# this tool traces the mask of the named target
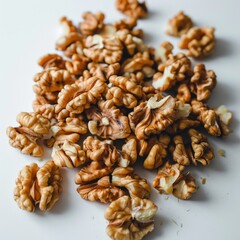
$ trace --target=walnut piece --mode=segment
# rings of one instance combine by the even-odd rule
[[[19,176],[16,180],[16,186],[14,192],[14,198],[20,208],[27,211],[32,212],[35,210],[35,206],[39,205],[40,210],[45,211],[49,211],[55,204],[59,199],[59,194],[62,190],[60,183],[62,179],[59,169],[54,163],[53,161],[48,161],[43,167],[39,168],[36,163],[26,166],[19,172]]]
[[[60,55],[56,54],[46,54],[42,56],[38,61],[38,65],[45,69],[50,68],[65,69],[65,61]]]
[[[147,16],[148,12],[148,10],[145,1],[141,2],[140,2],[137,0],[116,0],[116,8],[121,12],[126,15],[130,17],[139,18],[143,18]]]
[[[72,32],[76,32],[78,31],[76,27],[74,25],[72,21],[70,20],[65,16],[61,17],[59,21],[63,30],[63,35],[66,35]]]
[[[158,170],[158,174],[154,180],[153,183],[153,187],[157,189],[160,193],[168,194],[172,194],[176,197],[185,200],[191,198],[192,194],[196,191],[196,187],[195,180],[189,173],[185,174],[183,174],[184,168],[184,166],[177,164],[172,165],[168,162],[166,162],[166,164]]]
[[[113,140],[125,138],[129,135],[131,131],[129,126],[128,117],[123,115],[120,111],[120,109],[117,109],[114,105],[112,101],[102,101],[102,100],[98,102],[98,108],[94,107],[90,107],[92,108],[86,110],[86,113],[87,117],[90,121],[89,120],[88,125],[89,131],[93,134],[95,134],[103,138],[111,139]]]
[[[171,18],[168,22],[166,30],[166,34],[178,37],[183,35],[183,34],[187,33],[189,29],[193,26],[193,23],[190,17],[186,15],[185,15],[183,11],[179,11],[172,19]]]
[[[81,33],[85,35],[92,35],[96,33],[99,30],[103,28],[105,16],[102,12],[98,12],[94,14],[95,13],[88,12],[84,12],[86,13],[83,13],[82,17],[84,20],[84,22],[81,22],[79,26]]]
[[[15,128],[9,127],[8,126],[7,133],[7,134],[10,139],[9,141],[10,145],[21,150],[22,153],[34,156],[35,157],[39,157],[43,155],[43,149],[42,147],[38,145],[37,141],[43,138],[43,136],[48,134],[50,129],[50,121],[47,119],[36,113],[32,113],[22,112],[17,115],[17,121],[20,125],[21,126]]]
[[[138,106],[134,108],[134,111],[129,114],[129,118],[131,127],[135,132],[136,137],[139,139],[147,139],[150,134],[157,134],[163,131],[175,121],[179,118],[186,117],[189,115],[190,111],[189,105],[186,104],[178,105],[175,99],[170,96],[168,96],[160,100],[158,100],[156,95],[152,97],[147,101],[143,102]]]
[[[191,64],[191,63],[190,59],[183,54],[181,53],[180,53],[176,55],[170,55],[168,60],[164,64],[160,64],[159,68],[159,72],[156,73],[153,78],[153,84],[152,82],[153,87],[161,91],[165,91],[170,89],[178,82],[184,81],[186,79],[190,76],[192,75]]]
[[[55,144],[53,147],[52,154],[52,158],[55,164],[60,167],[74,168],[78,167],[86,162],[86,156],[85,151],[81,150],[81,147],[77,144],[75,144],[67,140],[66,140],[62,143],[64,144]]]
[[[106,231],[109,237],[112,239],[140,240],[146,235],[154,229],[153,218],[157,211],[157,207],[151,200],[136,198],[138,197],[131,198],[127,196],[123,196],[110,204],[106,210],[104,216],[109,222],[109,224]]]
[[[81,197],[86,200],[93,201],[99,201],[103,203],[108,203],[112,202],[125,195],[127,194],[124,191],[117,187],[112,186],[110,182],[109,176],[105,176],[100,179],[95,183],[92,183],[79,186],[77,190]]]
[[[198,101],[206,101],[211,95],[211,94],[217,83],[217,77],[214,71],[210,70],[206,70],[204,64],[197,64],[194,68],[194,73],[190,80],[191,84],[190,85],[191,93],[193,93]]]
[[[170,42],[166,41],[165,41],[163,42],[162,42],[158,49],[157,49],[155,53],[155,57],[156,61],[163,63],[166,63],[170,56],[171,55],[172,55],[173,46]]]
[[[181,39],[179,43],[179,47],[182,49],[187,49],[187,55],[190,56],[197,58],[202,58],[202,57],[210,55],[213,51],[215,46],[215,37],[214,33],[215,29],[212,27],[193,27],[186,33],[181,36]]]

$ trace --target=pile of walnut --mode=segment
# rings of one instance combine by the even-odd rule
[[[204,132],[217,137],[228,135],[232,115],[225,106],[211,108],[206,103],[216,85],[216,76],[214,71],[206,69],[204,64],[192,65],[191,59],[182,53],[172,54],[173,46],[168,42],[163,42],[157,50],[147,46],[142,39],[143,31],[135,28],[138,17],[146,16],[146,6],[136,6],[133,1],[117,1],[118,9],[123,9],[130,17],[111,24],[104,22],[104,14],[87,12],[83,14],[83,20],[77,27],[64,16],[60,21],[64,31],[62,36],[57,40],[56,47],[62,54],[46,54],[38,61],[43,70],[35,75],[33,91],[36,95],[32,113],[20,113],[17,117],[18,127],[8,127],[7,132],[12,146],[20,149],[22,153],[41,158],[43,151],[40,141],[52,149],[52,161],[48,161],[41,169],[35,164],[27,166],[18,174],[14,196],[20,208],[33,212],[37,204],[42,211],[49,210],[59,198],[61,176],[60,167],[80,168],[75,178],[78,192],[83,199],[105,203],[111,203],[104,214],[109,223],[106,233],[113,239],[141,239],[149,232],[153,230],[153,218],[157,210],[156,206],[150,199],[150,186],[146,180],[134,173],[134,163],[141,160],[145,169],[158,169],[158,173],[153,182],[153,187],[161,193],[173,195],[181,199],[189,199],[197,189],[195,180],[189,171],[183,171],[189,165],[208,165],[215,156]],[[189,36],[206,31],[193,29],[191,20],[181,13],[169,23],[173,27],[168,31],[175,35],[181,35],[187,41],[190,55],[194,56],[194,41],[187,40]],[[209,47],[199,48],[200,56],[209,52]],[[131,18],[131,11],[135,11],[135,16]],[[83,144],[80,148],[79,140],[83,140]],[[131,2],[131,7],[127,7],[127,2]]]

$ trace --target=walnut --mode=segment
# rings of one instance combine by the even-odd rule
[[[81,134],[86,134],[88,130],[87,125],[84,121],[83,117],[81,116],[77,116],[79,117],[69,117],[64,120],[62,120],[55,124],[51,127],[51,131],[52,135],[50,139],[48,139],[47,144],[48,147],[52,147],[55,143],[55,145],[63,144],[65,140],[67,140],[73,143],[76,143],[79,139]]]
[[[229,126],[232,120],[233,115],[232,114],[224,105],[223,105],[219,106],[219,107],[215,109],[215,113],[218,115],[219,119],[219,124],[221,128],[222,134],[225,136],[229,134],[230,130],[229,131]]]
[[[39,205],[40,210],[45,211],[50,210],[59,199],[59,194],[62,189],[60,185],[62,178],[58,167],[54,163],[53,161],[48,161],[41,169],[35,163],[24,167],[19,173],[19,175],[16,181],[16,186],[14,192],[14,198],[20,208],[31,212],[35,210],[35,206]]]
[[[56,43],[56,49],[62,51],[64,51],[64,53],[67,57],[71,57],[74,53],[80,54],[80,56],[83,52],[84,45],[83,36],[80,34],[76,32],[72,32],[59,38]]]
[[[215,88],[217,81],[215,72],[211,70],[206,70],[204,64],[197,64],[194,68],[194,73],[190,81],[191,82],[190,86],[191,92],[195,95],[197,100],[200,101],[206,101],[211,95],[213,89]]]
[[[123,115],[120,111],[120,109],[117,109],[114,105],[112,101],[102,101],[102,100],[98,102],[98,108],[96,107],[90,107],[92,108],[86,110],[86,113],[87,117],[90,121],[89,120],[88,125],[89,131],[93,134],[95,134],[103,138],[111,139],[113,140],[125,138],[129,135],[131,131],[129,126],[128,117]]]
[[[136,45],[133,39],[133,36],[131,35],[129,30],[125,29],[121,30],[120,30],[116,32],[116,35],[121,42],[124,47],[130,55],[133,55],[135,53]]]
[[[36,174],[39,169],[38,165],[34,163],[30,164],[32,165],[28,165],[23,168],[19,173],[18,177],[16,180],[16,185],[14,191],[14,198],[20,208],[27,211],[32,212],[35,210],[35,203],[33,198],[31,195],[31,188],[34,183],[36,178]]]
[[[41,57],[38,61],[38,65],[45,69],[50,68],[66,69],[65,68],[65,61],[60,55],[56,54],[45,54],[45,55]]]
[[[86,152],[87,157],[93,161],[102,161],[106,164],[105,165],[110,167],[114,165],[119,160],[120,156],[120,154],[116,148],[113,144],[113,142],[109,140],[100,141],[100,140],[91,136],[90,136],[86,138],[83,143],[83,148]]]
[[[147,101],[143,102],[138,106],[134,108],[134,111],[129,114],[129,118],[131,127],[135,132],[137,139],[147,139],[150,134],[157,134],[163,131],[175,121],[180,117],[183,118],[188,116],[190,112],[189,110],[186,111],[184,107],[186,106],[188,110],[187,105],[182,105],[181,107],[177,106],[176,100],[170,96],[168,96],[160,100],[158,100],[156,95],[152,97]]]
[[[74,53],[71,57],[72,61],[66,61],[65,65],[66,69],[70,74],[77,75],[81,75],[85,69],[89,60],[85,57],[82,55],[81,55]]]
[[[157,49],[155,53],[155,57],[156,61],[163,63],[166,63],[170,56],[171,55],[172,55],[173,46],[170,42],[166,41],[165,41],[163,42],[162,42],[158,49]]]
[[[143,71],[144,75],[149,78],[153,76],[155,72],[152,68],[154,63],[150,58],[150,56],[148,52],[144,52],[142,53],[138,53],[133,56],[133,58],[128,58],[130,59],[125,60],[122,66],[122,72],[125,73],[131,73],[139,71]]]
[[[145,1],[141,2],[140,2],[137,0],[116,0],[116,7],[119,11],[128,16],[136,18],[143,18],[147,16],[148,12],[148,10]]]
[[[175,55],[170,55],[169,58],[165,64],[160,65],[160,72],[157,72],[154,76],[152,86],[161,91],[169,90],[170,89],[178,82],[184,81],[186,79],[190,76],[192,75],[191,64],[191,63],[190,59],[180,52],[179,54]],[[162,67],[163,65],[163,69],[161,69]]]
[[[129,167],[126,168],[120,167],[116,168],[115,168],[112,174],[112,185],[127,189],[130,196],[133,197],[145,198],[149,198],[150,194],[150,187],[147,182],[146,179],[140,178],[138,175],[134,174],[134,169]]]
[[[88,12],[84,12],[86,13],[83,13],[82,17],[84,20],[84,22],[80,23],[79,27],[81,32],[85,35],[92,35],[96,33],[99,30],[103,28],[105,16],[102,12],[98,12],[94,14],[95,13]]]
[[[34,156],[35,157],[39,157],[43,155],[43,151],[42,147],[38,145],[37,141],[43,138],[43,136],[48,134],[50,129],[50,121],[47,119],[36,113],[32,113],[22,112],[17,115],[17,121],[20,125],[21,126],[15,128],[9,127],[8,126],[7,133],[8,137],[10,138],[9,143],[14,147],[20,149],[22,153]]]
[[[38,95],[44,96],[45,98],[46,93],[54,93],[58,94],[66,84],[70,84],[74,83],[75,80],[73,76],[67,71],[62,69],[52,68],[47,68],[42,71],[34,76],[34,81],[38,84],[34,86],[34,92]]]
[[[190,56],[197,58],[201,58],[210,54],[213,52],[215,45],[215,37],[214,33],[215,29],[211,27],[193,27],[186,33],[181,36],[181,39],[179,43],[179,47],[182,49],[187,49],[187,55]]]
[[[58,112],[66,110],[71,113],[78,114],[82,113],[85,109],[90,108],[91,104],[94,104],[102,95],[106,90],[107,86],[105,82],[100,79],[96,77],[92,77],[84,81],[77,82],[71,85],[67,85],[63,88],[59,94],[58,101]]]
[[[145,158],[144,163],[143,165],[145,169],[147,169],[151,170],[159,167],[162,163],[164,158],[167,157],[168,153],[167,152],[167,148],[170,142],[170,138],[169,136],[165,134],[161,134],[159,138],[159,139],[154,138],[149,140],[150,139],[146,140],[146,142],[148,145],[149,152],[148,150],[147,153],[147,157]],[[141,143],[139,144],[143,146],[143,143]],[[139,141],[143,141],[145,140],[141,140]],[[142,154],[145,155],[146,155],[146,154]]]
[[[51,118],[52,120],[55,116],[55,105],[49,104],[49,103],[46,98],[45,98],[42,96],[36,96],[36,98],[33,102],[32,105],[34,112],[39,114],[44,117],[50,120]]]
[[[153,218],[157,211],[157,207],[151,200],[136,198],[138,197],[131,198],[128,196],[123,196],[110,204],[106,210],[104,216],[109,222],[109,224],[106,231],[108,235],[111,239],[124,239],[128,240],[132,239],[136,240],[140,240],[146,235],[154,229]]]
[[[160,193],[168,194],[172,194],[176,197],[185,200],[191,198],[192,194],[196,191],[196,187],[195,180],[189,173],[185,174],[183,173],[184,169],[184,166],[177,164],[172,165],[168,162],[166,162],[166,163],[163,167],[159,168],[158,173],[156,177],[153,182],[153,187],[157,189]]]
[[[180,100],[181,102],[185,103],[189,103],[191,100],[191,89],[190,91],[189,87],[187,83],[181,83],[177,88],[177,93],[176,98]]]
[[[128,29],[128,30],[132,30],[137,24],[137,18],[136,18],[132,16],[127,17],[129,18],[122,19],[116,22],[115,23],[114,25],[117,30]]]
[[[76,27],[73,24],[71,20],[70,20],[65,16],[64,16],[59,19],[61,20],[59,20],[63,30],[63,35],[66,35],[72,32],[76,32],[78,31]]]
[[[225,131],[221,131],[221,127],[219,117],[216,112],[205,104],[196,100],[192,100],[191,104],[192,106],[193,113],[197,116],[197,118],[203,125],[210,135],[216,136],[220,136],[226,134],[224,133],[228,133]]]
[[[75,183],[80,185],[81,184],[86,184],[92,181],[97,180],[105,176],[108,176],[113,171],[113,167],[112,166],[110,167],[105,166],[103,162],[99,161],[92,161],[90,164],[84,167],[76,174],[75,179]]]
[[[186,15],[185,15],[183,11],[179,11],[172,19],[171,18],[168,22],[166,30],[166,34],[178,37],[181,36],[189,31],[189,30],[193,25],[193,23],[190,17]]]
[[[104,38],[113,37],[116,33],[117,30],[115,26],[111,24],[107,24],[103,26],[103,27],[99,33],[99,35],[100,35]]]
[[[86,162],[86,156],[85,151],[81,150],[81,148],[78,144],[74,144],[74,143],[67,140],[66,140],[62,143],[64,144],[54,144],[52,152],[52,158],[55,164],[60,167],[74,168],[78,167]]]
[[[110,182],[109,176],[105,176],[98,180],[97,182],[83,185],[79,186],[77,190],[83,199],[91,201],[99,201],[103,203],[108,203],[112,202],[125,195],[127,194],[124,191],[117,187],[112,186]]]

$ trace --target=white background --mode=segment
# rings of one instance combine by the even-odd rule
[[[44,214],[39,212],[31,213],[20,210],[13,199],[14,182],[19,170],[25,165],[38,160],[24,155],[16,149],[10,147],[5,132],[8,125],[16,126],[15,117],[20,111],[31,111],[31,105],[34,95],[32,91],[33,75],[41,69],[37,65],[38,58],[45,53],[54,52],[54,43],[61,33],[58,23],[58,19],[65,14],[76,22],[80,21],[82,12],[87,10],[94,11],[103,10],[106,14],[109,22],[119,19],[122,15],[115,10],[114,1],[108,0],[67,0],[47,0],[35,1],[31,0],[11,1],[0,0],[0,80],[1,84],[0,101],[1,116],[0,123],[0,150],[1,154],[0,177],[0,240],[31,240],[79,239],[83,240],[108,239],[105,233],[106,222],[103,216],[106,205],[84,201],[77,193],[74,181],[75,170],[63,169],[63,193],[60,200],[51,212]],[[218,76],[218,83],[210,102],[211,106],[226,104],[234,113],[234,119],[231,127],[233,131],[229,137],[222,139],[209,139],[217,151],[220,147],[226,150],[226,158],[220,157],[216,154],[216,158],[209,167],[205,168],[200,167],[194,170],[200,188],[191,201],[179,201],[172,196],[167,200],[153,190],[152,197],[159,207],[159,211],[156,217],[156,224],[154,232],[148,235],[145,239],[152,240],[162,239],[171,240],[179,239],[186,240],[216,240],[240,240],[240,230],[239,223],[240,209],[239,204],[240,200],[239,177],[240,163],[239,126],[240,112],[239,108],[240,102],[240,27],[239,0],[222,1],[216,0],[187,0],[149,0],[148,4],[150,12],[148,19],[141,21],[139,25],[143,28],[146,33],[145,40],[150,44],[156,46],[162,41],[167,39],[176,44],[179,40],[164,35],[164,27],[168,19],[180,10],[183,10],[192,17],[196,24],[200,26],[216,26],[217,47],[213,56],[205,60],[207,68],[215,70]],[[145,171],[139,168],[138,173],[152,181],[155,173]],[[201,185],[199,177],[207,177],[207,185]],[[51,156],[46,153],[45,160]],[[45,162],[39,162],[40,166]]]

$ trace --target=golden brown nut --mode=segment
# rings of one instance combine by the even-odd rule
[[[135,53],[136,45],[134,41],[133,37],[130,33],[130,31],[126,29],[123,29],[118,31],[117,30],[116,35],[123,45],[124,47],[130,55],[133,55]]]
[[[96,33],[99,30],[103,28],[105,16],[102,12],[98,12],[94,14],[95,13],[88,12],[84,12],[86,13],[83,13],[82,17],[84,20],[84,22],[81,22],[79,26],[81,33],[85,35],[92,35]]]
[[[182,105],[181,108],[177,106],[176,100],[170,96],[168,96],[160,100],[158,100],[156,95],[152,97],[147,101],[143,102],[138,106],[134,108],[134,111],[129,114],[129,118],[131,127],[135,132],[136,137],[139,139],[147,139],[150,134],[157,134],[163,131],[175,121],[179,118],[183,118],[188,116],[190,112],[188,105]]]
[[[181,102],[185,103],[189,103],[191,100],[191,92],[189,87],[187,83],[181,83],[177,88],[177,93],[176,98],[180,100]]]
[[[85,184],[95,180],[97,180],[105,176],[109,175],[113,171],[113,167],[109,167],[105,166],[103,162],[97,161],[92,161],[90,164],[84,167],[76,174],[75,179],[75,183],[80,185],[81,184]]]
[[[127,61],[126,59],[122,65],[122,70],[123,74],[129,73],[133,73],[138,71],[142,71],[147,78],[149,78],[153,76],[155,72],[153,68],[152,69],[154,62],[155,61],[151,60],[149,53],[146,51],[142,52],[144,53],[139,52],[135,54],[132,58],[128,58]]]
[[[37,157],[39,157],[43,155],[43,151],[42,147],[37,144],[37,140],[43,139],[43,135],[47,135],[49,133],[50,127],[50,121],[47,119],[36,113],[32,113],[22,112],[17,115],[17,120],[20,125],[20,126],[15,128],[9,127],[7,130],[7,134],[10,139],[9,142],[13,147],[20,149],[22,153],[30,155]]]
[[[227,131],[221,131],[221,127],[219,122],[219,117],[216,112],[205,104],[196,100],[192,100],[191,104],[192,106],[193,113],[196,115],[198,120],[202,123],[204,127],[208,132],[210,134],[214,136],[220,136],[225,134],[229,132]]]
[[[83,199],[91,201],[99,201],[103,203],[108,203],[112,202],[125,195],[127,194],[124,191],[117,187],[112,186],[110,182],[109,176],[105,176],[100,179],[95,183],[92,183],[79,186],[77,189],[78,192]]]
[[[34,163],[33,164],[25,166],[19,173],[18,177],[16,180],[16,185],[14,191],[14,199],[17,203],[20,208],[27,211],[32,212],[35,210],[35,204],[34,199],[31,195],[31,188],[34,183],[36,179],[36,174],[39,169],[38,165]]]
[[[82,55],[80,55],[75,53],[71,56],[71,60],[73,61],[66,61],[65,63],[65,67],[67,71],[71,74],[76,75],[81,75],[85,69],[89,60],[85,57]]]
[[[43,167],[39,168],[36,164],[32,164],[24,167],[19,173],[19,175],[16,181],[16,186],[14,192],[14,198],[20,208],[31,212],[35,210],[35,206],[39,205],[40,210],[45,211],[50,210],[59,199],[59,194],[62,190],[60,183],[62,179],[59,169],[54,163],[53,161],[48,161]]]
[[[87,37],[86,42],[86,47],[83,49],[84,55],[93,61],[99,63],[104,63],[111,64],[118,63],[121,61],[123,53],[122,52],[123,47],[121,41],[115,36],[108,37],[104,38],[102,36],[95,34],[96,35],[89,36]]]
[[[67,85],[63,88],[59,94],[58,101],[58,107],[57,109],[58,113],[64,111],[75,114],[79,114],[83,112],[85,109],[90,108],[91,104],[94,104],[99,99],[105,91],[106,91],[107,87],[106,83],[96,77],[92,77],[84,81],[79,81],[71,85]]]
[[[62,180],[62,176],[61,176],[59,167],[55,165],[53,161],[47,161],[45,165],[39,169],[36,175],[37,179],[37,183],[36,183],[39,188],[40,189],[33,189],[39,191],[40,196],[37,199],[36,195],[35,196],[35,202],[40,205],[39,206],[40,210],[45,211],[49,211],[55,204],[59,199],[59,195],[62,190],[60,183]]]
[[[116,7],[119,11],[128,16],[136,18],[143,18],[147,16],[148,12],[148,10],[145,1],[141,2],[140,2],[137,0],[116,0]]]
[[[112,174],[112,185],[127,189],[130,196],[133,197],[138,197],[142,199],[145,198],[149,198],[150,194],[150,187],[147,182],[146,179],[140,178],[137,174],[133,174],[134,170],[133,168],[129,168],[117,167],[119,168],[115,168]]]
[[[60,55],[56,54],[45,54],[45,55],[41,57],[38,61],[38,65],[39,65],[43,68],[45,69],[50,68],[66,69],[65,68],[65,61]]]
[[[205,56],[207,56],[213,52],[215,45],[215,37],[214,33],[215,29],[212,27],[192,27],[187,33],[183,34],[179,43],[179,47],[182,49],[187,49],[187,55],[190,56],[197,58],[201,58]]]
[[[190,86],[191,92],[195,95],[197,100],[200,101],[206,101],[211,95],[211,94],[217,83],[217,77],[214,71],[210,70],[206,70],[205,65],[203,64],[197,64],[194,68],[194,73],[190,81],[191,82]]]
[[[91,108],[86,110],[86,114],[88,119],[90,120],[88,123],[88,127],[90,132],[103,138],[115,140],[125,138],[130,135],[131,130],[129,124],[128,117],[123,115],[120,111],[120,109],[117,109],[114,105],[112,101],[102,101],[102,100],[98,102],[98,107],[100,108],[92,107]]]
[[[178,198],[186,200],[187,199],[189,199],[196,190],[196,187],[195,180],[189,173],[187,174],[183,174],[184,168],[184,166],[177,164],[172,165],[168,162],[166,162],[166,164],[158,170],[158,174],[154,180],[153,183],[153,187],[157,189],[160,193],[168,194],[172,194]]]
[[[91,136],[90,136],[86,138],[83,143],[83,148],[86,152],[86,155],[90,160],[95,161],[102,161],[104,162],[106,166],[112,166],[117,162],[119,161],[120,155],[119,151],[116,148],[111,140],[105,140],[101,141],[98,139]]]
[[[62,143],[64,144],[56,144],[53,146],[52,155],[51,155],[54,162],[57,166],[61,167],[74,168],[78,167],[86,162],[86,155],[84,150],[81,150],[81,148],[78,144],[74,144],[74,143],[67,140],[66,140]]]
[[[206,165],[209,164],[214,157],[214,153],[213,150],[209,144],[205,135],[201,134],[200,132],[194,129],[189,129],[188,132],[189,136],[191,140],[191,157],[194,164],[197,165],[198,162],[202,164],[202,165]]]
[[[166,34],[178,37],[183,35],[183,34],[187,33],[189,29],[193,26],[193,22],[192,22],[191,18],[186,15],[185,15],[183,11],[179,11],[172,19],[171,18],[168,22],[166,30]]]
[[[161,91],[169,90],[170,89],[178,82],[180,82],[188,79],[192,74],[191,66],[191,62],[190,59],[180,52],[179,54],[175,55],[169,55],[169,59],[167,60],[165,64],[160,64],[159,67],[159,72],[156,73],[153,78],[153,81],[152,86]]]
[[[166,63],[166,62],[172,54],[173,46],[170,42],[166,41],[164,41],[164,43],[163,41],[157,50],[156,49],[155,56],[155,60],[162,63]]]
[[[125,18],[118,21],[114,23],[115,28],[118,30],[126,29],[128,30],[132,30],[137,24],[137,18],[136,18],[132,16],[127,17],[129,18]]]
[[[170,142],[170,138],[169,136],[165,134],[161,134],[158,140],[157,138],[156,140],[153,138],[156,141],[152,141],[148,139],[146,141],[148,145],[149,151],[147,151],[147,156],[144,161],[144,163],[143,165],[145,169],[147,169],[151,170],[159,167],[162,163],[164,158],[167,157],[168,153],[167,152],[167,148]],[[139,141],[143,141],[145,140],[141,140]]]
[[[64,141],[67,140],[73,143],[76,143],[79,139],[81,134],[86,134],[88,130],[87,125],[84,121],[82,116],[81,115],[77,117],[69,117],[65,119],[60,121],[52,126],[51,129],[52,136],[47,142],[47,146],[51,148],[54,144],[56,145],[63,144]]]
[[[63,30],[63,35],[66,35],[72,32],[78,32],[77,28],[74,25],[71,20],[69,20],[66,16],[62,16],[64,17],[61,17],[59,21],[60,21],[61,26]]]
[[[127,196],[123,196],[110,204],[106,210],[104,216],[109,222],[109,224],[106,231],[108,235],[111,239],[140,240],[146,235],[154,229],[153,218],[157,211],[157,207],[151,200],[136,198],[138,197],[131,198]]]

